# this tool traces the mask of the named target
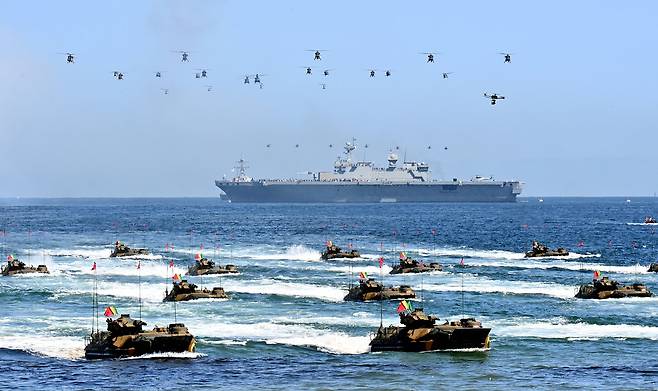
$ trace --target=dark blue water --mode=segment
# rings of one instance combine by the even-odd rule
[[[658,202],[652,198],[626,200],[618,198],[583,199],[551,198],[540,204],[535,198],[513,204],[257,205],[226,204],[216,199],[94,199],[0,200],[1,257],[11,254],[30,263],[46,263],[53,272],[49,275],[0,278],[0,362],[3,386],[18,388],[115,388],[176,389],[193,385],[195,389],[263,387],[270,389],[416,389],[537,387],[571,389],[591,387],[641,389],[658,388],[658,306],[657,298],[592,301],[573,299],[577,286],[590,280],[595,269],[623,283],[641,281],[658,291],[658,276],[646,272],[648,264],[656,259],[658,241],[654,227],[638,224],[647,215],[658,215]],[[493,329],[490,351],[427,353],[368,353],[370,335],[380,323],[380,304],[342,302],[348,284],[362,270],[379,279],[378,256],[385,255],[384,273],[395,263],[399,250],[417,259],[442,262],[445,271],[421,276],[384,276],[386,284],[409,284],[423,293],[425,310],[447,320],[472,315]],[[223,263],[236,263],[242,273],[227,277],[188,278],[201,286],[225,286],[231,300],[178,303],[175,315],[198,337],[197,355],[172,358],[159,356],[136,360],[86,361],[82,358],[85,337],[91,329],[92,261],[97,261],[101,306],[114,305],[122,312],[138,316],[141,278],[142,318],[152,327],[174,321],[174,306],[160,302],[170,278],[169,259],[174,259],[176,272],[184,273],[198,251]],[[363,260],[321,262],[318,253],[328,238],[345,248],[349,242],[364,254]],[[533,239],[574,251],[567,259],[526,260],[522,257]],[[153,255],[138,260],[108,258],[114,240],[153,250]],[[397,325],[396,302],[383,305],[383,323]],[[165,243],[173,244],[174,251],[165,251]],[[463,257],[466,268],[456,267]]]

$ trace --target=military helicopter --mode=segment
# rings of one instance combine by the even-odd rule
[[[323,90],[326,90],[326,83],[321,83],[319,84]]]
[[[118,80],[123,80],[124,76],[124,73],[119,71],[113,71],[113,77],[114,77]]]
[[[427,58],[426,62],[429,63],[434,63],[434,58],[436,55],[437,57],[439,53],[437,52],[422,52],[418,54],[423,54],[427,56]]]
[[[504,56],[504,63],[511,63],[511,57],[512,53],[510,53],[500,52],[499,54]]]
[[[369,78],[370,77],[372,78],[376,76],[376,71],[378,70],[374,69],[370,69],[368,70],[369,74]]]
[[[505,99],[505,97],[496,93],[491,94],[487,94],[485,91],[484,96],[484,97],[491,100],[491,105],[495,105],[497,100],[504,99]]]
[[[304,66],[300,67],[305,69],[305,74],[308,75],[312,75],[312,68],[310,67]]]
[[[63,52],[65,53],[57,53],[60,54],[65,54],[66,56],[66,62],[69,63],[75,63],[75,54],[73,53],[67,52]]]
[[[385,72],[385,76],[387,77],[391,76],[392,73],[391,70],[386,70]]]
[[[443,79],[448,79],[450,74],[454,73],[452,72],[443,72],[442,75]]]
[[[171,52],[177,53],[180,53],[181,55],[181,62],[187,62],[189,61],[188,56],[189,56],[189,52],[182,50],[177,50]]]
[[[155,73],[155,77],[157,78],[161,78],[162,76],[162,72],[158,71]]]
[[[207,76],[207,69],[197,69],[195,70],[200,71],[200,75],[199,73],[196,74],[199,74],[201,78],[206,78]]]
[[[211,86],[213,85],[206,85],[203,87],[206,87],[208,92],[211,92],[213,87]]]
[[[321,52],[326,52],[327,50],[312,49],[308,49],[305,51],[314,52],[314,60],[321,60]]]
[[[333,69],[326,69],[323,71],[323,75],[325,76],[329,76],[329,72],[335,70]]]
[[[160,89],[162,90],[164,95],[168,95],[169,91],[169,89],[164,88]]]

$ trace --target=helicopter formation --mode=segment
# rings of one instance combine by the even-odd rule
[[[244,75],[243,84],[255,84],[262,90],[263,86],[261,78],[267,75],[260,73]],[[490,93],[485,92],[483,96],[490,100],[491,105],[496,105],[497,101],[507,99],[503,95],[496,93]],[[378,69],[371,68],[367,70],[369,78],[375,78],[378,72],[383,72],[384,77],[391,77],[393,72],[389,69],[382,71]],[[322,55],[329,50],[323,49],[306,49],[307,52],[312,52],[312,56],[313,61],[322,61]],[[209,68],[196,68],[193,73],[195,79],[207,79]],[[190,62],[190,52],[186,50],[173,50],[170,52],[180,54],[180,62],[185,63]],[[436,51],[418,53],[426,56],[426,63],[433,64],[440,53]],[[66,62],[69,64],[75,64],[76,54],[69,52],[63,52],[62,54],[66,55]],[[511,57],[514,53],[503,52],[499,52],[503,57],[503,64],[511,63]],[[118,70],[112,71],[113,77],[117,80],[124,80],[125,73]],[[303,66],[305,76],[313,76],[313,70],[318,68],[309,66]],[[334,72],[334,68],[320,68],[322,74],[325,78],[330,76],[330,72]],[[448,79],[453,72],[440,72],[442,79]],[[162,79],[163,71],[156,71],[154,74],[155,78]],[[318,84],[322,90],[326,90],[328,83],[322,82]],[[169,88],[160,88],[164,95],[169,95]],[[209,93],[212,91],[212,85],[203,85]]]

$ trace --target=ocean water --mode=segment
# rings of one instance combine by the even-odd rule
[[[658,201],[654,198],[633,198],[629,204],[620,198],[548,198],[542,203],[528,198],[514,204],[239,205],[213,199],[0,199],[0,250],[4,259],[9,253],[29,263],[46,263],[52,274],[0,278],[0,365],[3,369],[0,388],[25,389],[43,388],[240,389],[259,387],[270,389],[503,389],[523,387],[573,389],[600,387],[607,389],[650,389],[658,387],[658,298],[589,301],[572,298],[580,284],[591,280],[594,269],[624,283],[641,281],[658,292],[658,274],[647,272],[648,264],[658,259],[656,228],[638,223],[647,215],[658,215]],[[380,323],[380,303],[342,302],[348,285],[361,270],[379,279],[378,257],[383,254],[387,273],[402,249],[415,258],[443,263],[444,272],[421,275],[384,276],[384,284],[408,284],[422,293],[424,310],[447,320],[471,315],[492,328],[490,351],[369,354],[368,342]],[[150,327],[174,321],[174,305],[160,302],[170,281],[169,261],[174,260],[176,272],[184,273],[198,251],[220,262],[237,264],[239,275],[188,279],[201,286],[225,286],[231,300],[206,300],[176,304],[176,315],[198,339],[197,354],[171,357],[164,355],[129,360],[87,361],[83,358],[84,339],[93,324],[91,262],[97,262],[100,306],[115,305],[120,312],[138,316],[141,278],[142,317]],[[528,260],[522,257],[534,238],[552,247],[565,246],[574,252],[568,258]],[[364,255],[356,260],[319,261],[320,251],[328,238],[344,248],[350,243]],[[113,241],[121,240],[134,247],[148,247],[154,255],[139,258],[109,259]],[[383,324],[398,324],[395,301],[383,303]],[[456,267],[463,257],[466,268]]]

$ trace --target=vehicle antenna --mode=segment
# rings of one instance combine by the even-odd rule
[[[141,260],[138,260],[137,268],[138,270],[138,286],[139,306],[139,316],[140,322],[142,319],[142,305],[141,286]]]

